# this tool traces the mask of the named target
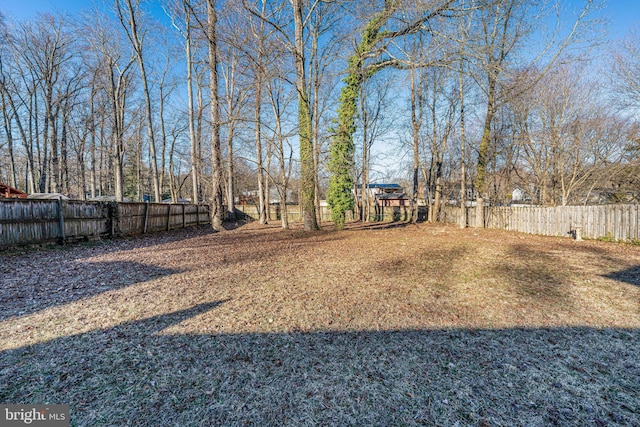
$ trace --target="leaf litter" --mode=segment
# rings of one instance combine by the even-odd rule
[[[344,232],[309,232],[249,224],[232,231],[213,234],[206,226],[102,243],[1,255],[11,272],[2,275],[0,291],[0,401],[22,403],[70,403],[73,425],[477,425],[640,425],[640,288],[637,283],[640,249],[636,246],[535,236],[492,230],[460,229],[427,224],[398,226],[350,224]]]

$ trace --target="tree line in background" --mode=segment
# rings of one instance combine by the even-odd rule
[[[305,229],[318,229],[320,200],[326,198],[338,228],[344,224],[346,210],[368,219],[369,195],[360,189],[377,180],[392,179],[405,182],[415,221],[421,200],[432,206],[429,220],[436,220],[442,203],[504,204],[516,201],[546,205],[639,200],[640,33],[632,32],[614,48],[603,46],[602,4],[587,0],[579,7],[545,0],[383,0],[368,2],[337,0],[167,0],[159,2],[114,0],[74,17],[41,13],[32,21],[15,21],[0,13],[0,151],[0,180],[29,193],[58,192],[81,199],[109,196],[117,200],[188,200],[211,204],[213,228],[220,229],[223,218],[234,216],[236,203],[256,203],[260,222],[266,223],[268,204],[279,202],[283,227],[287,228],[286,203],[296,200],[303,208]]]

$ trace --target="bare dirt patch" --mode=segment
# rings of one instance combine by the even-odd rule
[[[2,256],[3,264],[11,270],[0,278],[0,401],[11,403],[71,403],[73,425],[456,425],[639,425],[640,421],[640,248],[628,245],[533,236],[493,230],[465,230],[439,225],[350,225],[346,231],[310,233],[251,224],[216,235],[204,227],[111,242]]]

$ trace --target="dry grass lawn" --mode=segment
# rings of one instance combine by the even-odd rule
[[[552,425],[640,425],[640,246],[533,236],[493,230],[460,229],[441,225],[395,226],[350,224],[346,231],[309,233],[250,224],[218,235],[204,227],[88,245],[0,255],[4,269],[0,282],[0,403],[70,403],[73,426],[341,425],[543,426]]]

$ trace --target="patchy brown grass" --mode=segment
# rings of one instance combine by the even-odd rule
[[[581,242],[492,230],[478,230],[429,225],[388,226],[351,224],[346,231],[312,233],[251,225],[215,235],[206,228],[176,231],[134,239],[1,256],[6,272],[0,280],[0,403],[71,403],[73,425],[479,425],[640,425],[640,247],[592,241]]]

